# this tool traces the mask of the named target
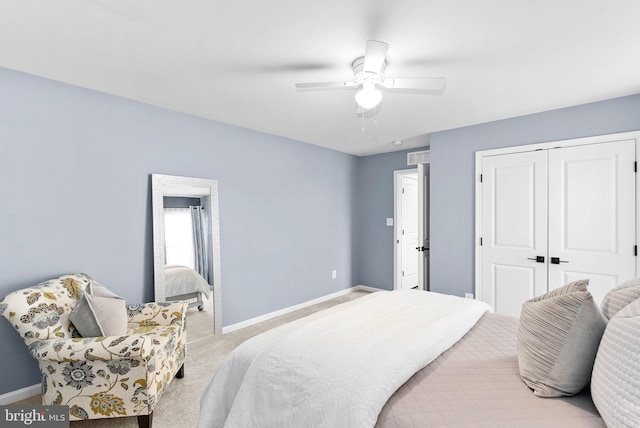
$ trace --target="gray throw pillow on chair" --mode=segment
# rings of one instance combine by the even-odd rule
[[[100,284],[92,280],[87,286],[82,297],[75,308],[71,311],[70,319],[78,332],[84,337],[117,336],[122,336],[126,335],[128,318],[125,300],[110,291]]]

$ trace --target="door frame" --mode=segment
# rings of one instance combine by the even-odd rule
[[[481,177],[483,157],[540,150],[584,145],[635,139],[636,149],[636,158],[640,153],[640,130],[622,133],[606,134],[581,138],[546,142],[507,147],[487,150],[477,151],[475,155],[475,173],[474,177],[475,183],[475,242],[474,249],[475,275],[474,282],[475,294],[474,299],[482,300],[482,248],[481,244],[482,234],[482,202],[483,198]],[[636,173],[636,202],[635,209],[636,231],[636,242],[640,242],[639,218],[640,190],[640,174]],[[636,277],[640,271],[640,257],[636,257]]]
[[[418,269],[419,277],[419,283],[418,288],[424,290],[429,291],[429,246],[429,211],[430,203],[429,199],[430,173],[430,162],[419,164],[414,168],[398,170],[394,170],[394,201],[393,262],[394,266],[393,279],[394,289],[398,289],[401,282],[401,270],[398,264],[398,231],[399,207],[401,203],[400,194],[398,190],[401,186],[401,177],[406,174],[417,174],[418,182],[418,218],[419,226],[418,239],[425,243],[421,244],[427,247],[426,258],[424,252]]]
[[[401,224],[400,211],[402,192],[398,190],[401,189],[403,176],[414,175],[418,178],[418,168],[398,170],[394,170],[394,194],[393,239],[394,269],[394,282],[393,280],[394,290],[399,289],[401,282],[401,268],[399,265],[399,240],[398,238]]]
[[[419,288],[426,291],[430,291],[430,214],[430,162],[418,164],[418,219],[419,223],[418,228],[418,238],[420,243],[423,247],[422,251],[422,257],[420,258],[419,279]]]

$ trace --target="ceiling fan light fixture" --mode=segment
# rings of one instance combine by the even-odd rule
[[[372,109],[380,103],[382,99],[382,93],[376,89],[374,81],[368,80],[363,82],[363,89],[356,94],[355,99],[357,104],[364,109]]]

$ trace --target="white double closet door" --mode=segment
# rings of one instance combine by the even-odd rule
[[[589,289],[598,305],[606,292],[619,283],[636,276],[635,163],[635,140],[627,140],[484,157],[482,161],[482,247],[481,298],[492,306],[497,313],[519,316],[522,302],[575,280],[586,278],[590,280]]]

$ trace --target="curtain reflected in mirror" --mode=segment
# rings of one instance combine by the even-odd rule
[[[217,193],[217,182],[213,180],[152,174],[152,185],[154,240],[154,276],[156,301],[186,301],[189,305],[188,340],[193,341],[221,331],[220,272],[218,206]]]

